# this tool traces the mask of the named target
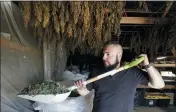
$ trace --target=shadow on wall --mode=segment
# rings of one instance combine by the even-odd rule
[[[10,39],[9,37],[3,37],[1,34],[1,111],[4,112],[32,112],[34,111],[31,104],[28,100],[26,100],[16,97],[16,96],[22,89],[30,84],[43,81],[43,68],[42,55],[40,51],[38,51],[34,43],[35,40],[29,35],[28,34],[30,33],[24,33],[26,32],[24,27],[20,18],[19,11],[20,11],[13,3],[9,2],[1,2],[1,9],[0,11],[2,15],[1,15],[0,19],[2,24],[1,25],[2,29],[1,32],[6,33],[10,35]],[[16,31],[20,31],[22,33],[19,37],[26,37],[22,39],[29,44],[23,46],[19,41],[17,38],[18,36]],[[11,23],[14,22],[18,25],[16,29],[13,25],[15,24],[7,24],[7,22]],[[9,14],[13,14],[12,13],[14,14],[10,16],[14,16],[13,21],[9,18]],[[11,31],[7,28],[11,27]],[[30,45],[30,47],[26,46]],[[13,10],[10,9],[12,8]],[[22,31],[20,30],[23,29]]]

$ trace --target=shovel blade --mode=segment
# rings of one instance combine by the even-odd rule
[[[34,101],[48,104],[52,104],[59,103],[63,101],[70,95],[71,91],[66,93],[53,95],[54,94],[42,95],[32,95],[34,96],[30,95],[16,95],[19,97],[25,99]]]

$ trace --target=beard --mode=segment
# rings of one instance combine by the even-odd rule
[[[116,58],[116,63],[112,64],[113,65],[105,66],[105,68],[106,72],[110,71],[116,68],[119,63],[119,62]]]

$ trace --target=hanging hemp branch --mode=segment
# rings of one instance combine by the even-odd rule
[[[147,13],[148,9],[148,5],[145,0],[141,1],[138,1],[138,8],[140,9],[144,9]]]
[[[20,7],[21,7],[21,11],[24,19],[24,23],[26,28],[28,27],[28,24],[31,18],[31,14],[32,10],[31,5],[32,7],[31,2],[26,2],[28,1],[24,2],[21,2]]]
[[[171,28],[169,31],[169,35],[170,33],[168,40],[168,46],[170,50],[172,47],[176,47],[176,19],[175,17],[175,21],[174,21],[170,24]]]
[[[31,2],[27,2],[23,1],[25,2],[20,2],[20,7],[23,15],[25,27],[27,28],[29,24],[34,28],[36,33],[36,37],[40,40],[39,44],[41,44],[41,41],[47,41],[48,45],[53,39],[57,40],[56,44],[60,43],[60,41],[64,42],[66,47],[68,51],[74,52],[77,48],[82,54],[89,53],[97,55],[100,53],[103,43],[111,39],[111,35],[112,31],[116,36],[120,35],[120,20],[122,16],[124,6],[124,2],[115,1],[107,2],[109,1],[104,2],[100,1],[96,2],[92,1],[88,2],[88,1],[83,2],[77,1],[76,2],[70,1],[64,1],[66,2],[61,1],[45,2],[41,1]]]
[[[149,52],[148,53],[152,56],[156,56],[159,52],[166,53],[167,51],[171,51],[176,45],[176,21],[171,21],[170,24],[163,25],[159,24],[156,24],[152,27],[147,30],[149,31],[145,31],[146,34],[144,35],[139,33],[133,34],[132,38],[131,39],[131,43],[130,47],[131,49],[129,50],[133,50],[138,54],[142,52],[145,53]]]

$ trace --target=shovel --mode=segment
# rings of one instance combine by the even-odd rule
[[[34,101],[48,104],[53,104],[61,102],[65,100],[71,93],[71,91],[77,88],[76,86],[72,86],[68,88],[69,92],[66,93],[53,95],[54,94],[42,95],[37,95],[33,96],[27,95],[17,95],[18,97]],[[85,80],[83,84],[86,85],[90,83],[94,82],[103,78],[111,75],[112,76],[116,73],[127,69],[135,66],[142,62],[144,59],[144,57],[142,56],[133,61],[129,63],[128,63],[121,67],[110,71],[99,75],[86,81]]]

